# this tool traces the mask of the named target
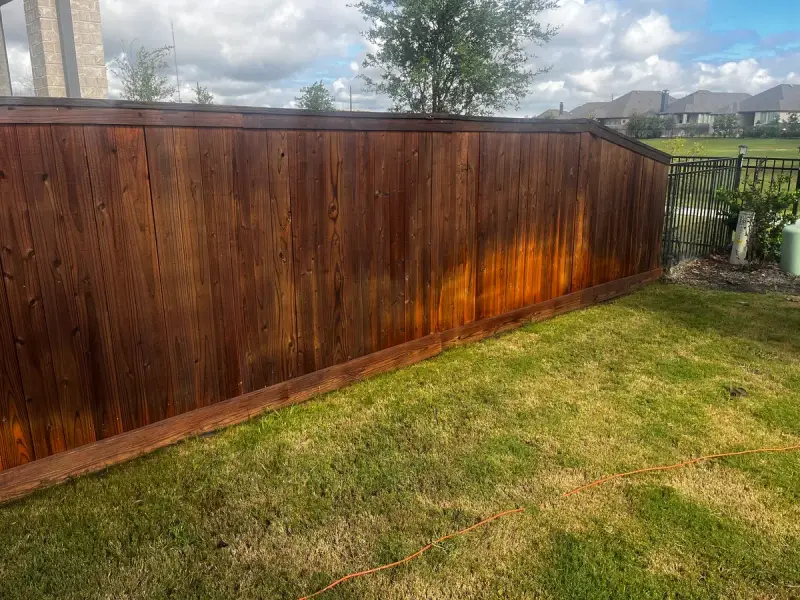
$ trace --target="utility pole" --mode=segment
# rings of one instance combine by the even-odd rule
[[[179,103],[181,102],[180,83],[179,77],[177,55],[175,41],[174,28],[174,24],[172,20],[170,20],[171,29],[173,45],[173,54],[174,58],[177,88],[178,99]]]
[[[352,113],[353,108],[352,101],[352,86],[350,86],[349,89],[349,109]]]

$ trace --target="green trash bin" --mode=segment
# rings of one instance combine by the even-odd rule
[[[783,236],[781,256],[781,269],[785,272],[796,276],[800,276],[800,219],[795,224],[786,226],[783,231]]]

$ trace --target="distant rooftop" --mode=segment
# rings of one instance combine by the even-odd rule
[[[745,93],[721,93],[704,90],[700,90],[685,97],[670,103],[665,113],[668,114],[726,114],[730,112],[737,112],[737,108],[742,101],[750,97],[750,95]]]
[[[782,84],[751,97],[743,101],[739,104],[739,112],[789,111],[793,111],[800,112],[800,85]]]
[[[607,102],[589,102],[577,107],[568,113],[569,118],[588,118],[592,117],[597,118],[601,118],[604,107],[610,103]]]
[[[635,114],[659,113],[661,109],[662,92],[658,91],[632,91],[605,105],[602,110],[603,114],[597,116],[600,118],[609,118],[613,119],[624,118],[629,118]],[[669,96],[668,102],[670,104],[675,101],[675,98]]]
[[[549,109],[541,113],[535,118],[542,119],[556,119],[560,117],[559,109]]]

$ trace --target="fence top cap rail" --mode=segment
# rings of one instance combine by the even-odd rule
[[[514,132],[591,133],[606,140],[665,164],[670,164],[670,155],[589,119],[536,119],[501,117],[480,117],[444,114],[416,114],[338,111],[334,112],[316,112],[294,109],[177,103],[148,103],[117,100],[1,97],[0,102],[0,124],[57,124],[228,127],[263,129],[277,129],[389,131],[431,131]]]

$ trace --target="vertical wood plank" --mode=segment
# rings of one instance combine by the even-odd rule
[[[432,133],[413,133],[405,136],[405,186],[408,191],[408,225],[406,233],[406,340],[418,339],[431,333],[431,255],[432,231],[431,222],[433,166]]]
[[[19,157],[16,126],[0,126],[0,240],[3,279],[12,331],[12,347],[20,372],[30,429],[32,449],[30,454],[40,458],[62,451],[66,446],[54,370],[37,262],[43,258],[37,256],[33,243],[24,188],[24,177]],[[20,407],[15,413],[22,414]]]
[[[454,149],[455,133],[434,133],[433,138],[433,147],[432,200],[431,217],[434,240],[432,246],[432,276],[433,308],[432,321],[436,330],[441,331],[454,328],[457,281],[456,254],[456,225],[457,215],[455,182],[457,165]]]
[[[463,266],[464,274],[464,294],[463,321],[459,318],[459,322],[468,323],[476,320],[477,230],[477,207],[479,183],[478,179],[480,171],[480,139],[477,133],[462,134],[462,155],[466,161],[463,165],[462,176],[459,182],[460,193],[464,194],[465,221],[461,236],[463,256],[460,261]]]
[[[295,192],[292,197],[293,231],[294,241],[298,339],[298,359],[301,374],[316,371],[323,363],[323,341],[320,334],[322,327],[318,320],[322,313],[320,309],[320,282],[324,280],[323,265],[317,263],[316,258],[320,247],[324,246],[323,225],[320,206],[323,201],[325,174],[323,170],[324,165],[325,139],[323,132],[304,131],[293,133],[295,141],[295,174],[291,177]]]
[[[241,346],[241,377],[243,390],[250,391],[278,381],[281,367],[281,358],[270,343],[278,337],[272,328],[275,299],[269,279],[273,259],[270,245],[272,230],[270,217],[269,178],[270,173],[267,167],[270,157],[266,131],[238,131],[235,146],[236,166],[235,177],[237,213],[236,253],[235,262],[229,269],[236,273],[239,301],[235,309],[236,315],[234,331],[238,330],[239,342]],[[215,306],[221,305],[219,295],[226,294],[227,288],[221,284],[218,265],[212,258],[212,274],[215,270]],[[229,339],[233,333],[227,333]]]
[[[112,345],[119,388],[121,413],[124,431],[131,430],[166,417],[166,407],[169,403],[168,358],[164,349],[166,342],[155,236],[142,129],[86,126],[84,134],[109,309]]]
[[[531,134],[530,143],[528,172],[527,243],[528,247],[525,271],[526,283],[526,294],[525,299],[526,305],[535,304],[544,296],[546,271],[544,263],[546,240],[546,228],[545,207],[548,155],[549,147],[547,134],[538,134]]]
[[[241,287],[252,288],[257,264],[262,263],[252,242],[261,242],[269,232],[267,222],[262,214],[257,214],[255,223],[240,211],[241,205],[235,196],[236,175],[239,171],[235,149],[235,130],[219,128],[198,128],[203,217],[210,289],[212,338],[216,344],[214,368],[219,387],[219,399],[226,399],[242,394],[246,383],[248,391],[274,381],[274,362],[269,361],[269,351],[257,351],[258,358],[250,357],[259,364],[259,381],[255,384],[249,380],[250,371],[242,345],[244,332],[253,332],[257,344],[262,328],[256,296],[250,296],[250,305],[244,304]],[[243,248],[238,247],[240,233],[250,242]]]
[[[23,464],[35,459],[35,452],[31,437],[30,426],[16,354],[14,350],[15,345],[5,287],[3,285],[0,289],[0,471]]]
[[[342,215],[343,205],[346,212],[352,204],[352,198],[344,196],[349,187],[345,184],[344,167],[345,154],[344,141],[344,134],[339,132],[328,132],[325,137],[325,148],[323,171],[325,175],[324,188],[324,195],[319,201],[319,209],[324,212],[320,219],[322,223],[322,244],[317,251],[316,262],[323,267],[323,276],[319,286],[322,297],[319,307],[322,312],[318,321],[324,324],[322,333],[324,345],[324,367],[345,362],[351,354],[349,343],[351,316],[351,298],[347,290],[350,283],[346,276],[345,259],[346,233],[343,227]]]
[[[197,132],[190,128],[146,128],[146,141],[154,215],[168,343],[173,404],[168,407],[168,417],[215,402],[220,399],[211,284],[208,260],[199,150]]]
[[[501,148],[500,135],[489,133],[480,133],[480,162],[478,204],[478,246],[477,307],[478,319],[493,316],[498,308],[498,272],[500,263],[497,245],[498,229],[498,215],[501,211],[498,200],[498,185],[502,190],[502,180],[498,181],[498,164],[502,162],[499,155]]]
[[[559,208],[557,220],[558,226],[558,262],[557,266],[558,276],[557,286],[554,293],[556,297],[568,294],[571,288],[574,242],[574,237],[576,202],[578,191],[578,184],[580,153],[580,136],[562,134],[564,147],[562,190],[559,200]]]
[[[279,380],[284,381],[296,376],[298,371],[297,358],[297,332],[294,270],[293,221],[289,163],[292,157],[289,148],[289,134],[284,131],[267,131],[269,186],[268,206],[270,214],[271,256],[272,260],[263,279],[270,287],[277,298],[272,332],[267,332],[271,339],[276,339],[279,346],[281,370]],[[254,169],[259,166],[254,163]]]
[[[657,163],[653,160],[653,177],[654,177],[650,208],[652,227],[650,236],[646,243],[650,251],[650,255],[648,265],[650,269],[657,269],[661,262],[661,258],[663,238],[662,234],[664,225],[666,196],[667,192],[668,172],[669,167],[661,163]]]
[[[67,448],[73,448],[117,432],[122,429],[115,382],[110,381],[104,365],[109,365],[110,356],[105,337],[107,330],[103,322],[106,303],[103,292],[102,275],[97,272],[94,216],[87,213],[85,204],[91,199],[87,177],[73,161],[78,158],[86,165],[83,147],[74,138],[76,127],[37,126],[18,129],[21,160],[30,215],[33,241],[42,260],[38,262],[47,329],[49,335]]]
[[[502,231],[498,243],[504,257],[504,266],[502,270],[504,287],[503,302],[499,312],[507,312],[522,306],[524,286],[522,281],[518,276],[519,272],[518,265],[520,239],[519,214],[520,178],[520,156],[521,134],[506,134],[506,154],[503,174],[504,184],[504,198],[505,210],[501,223]],[[522,271],[524,275],[524,266]]]
[[[377,243],[376,252],[379,348],[382,349],[396,344],[405,338],[405,270],[403,245],[405,238],[405,192],[402,186],[403,178],[403,134],[395,132],[383,132],[370,135],[370,148],[373,158],[373,171],[375,192],[373,222],[377,227]]]

